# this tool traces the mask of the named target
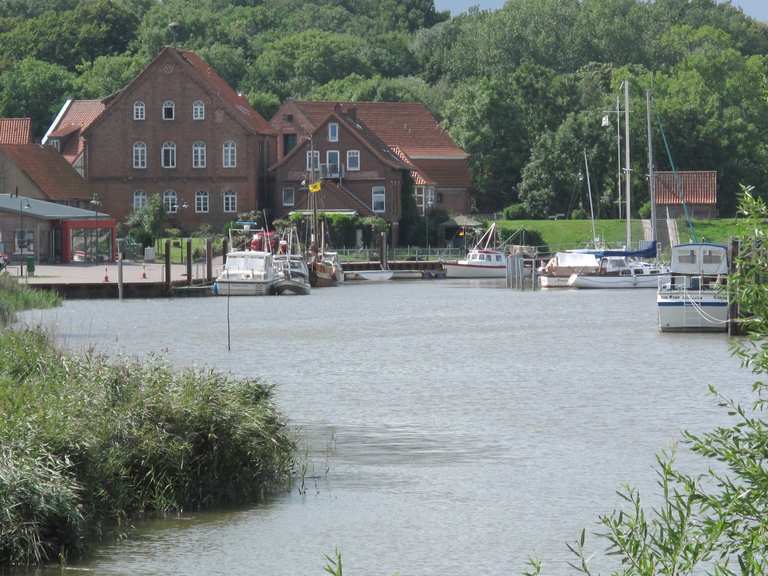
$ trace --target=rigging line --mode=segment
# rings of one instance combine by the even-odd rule
[[[693,242],[697,242],[697,239],[693,223],[688,212],[687,205],[684,196],[684,192],[678,195],[676,183],[677,185],[678,172],[672,156],[666,135],[660,116],[656,110],[654,111],[666,152],[672,169],[674,182],[673,190],[680,200],[683,207],[684,214],[689,231]]]
[[[703,318],[709,322],[717,324],[727,324],[730,320],[721,320],[707,313],[700,304],[693,300],[686,290],[685,296],[692,306],[697,313]]]

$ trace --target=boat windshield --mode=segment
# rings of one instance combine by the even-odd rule
[[[266,258],[262,257],[238,257],[232,256],[227,259],[226,268],[230,271],[242,271],[249,270],[264,271],[266,266]]]

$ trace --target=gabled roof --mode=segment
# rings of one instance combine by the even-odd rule
[[[46,201],[22,196],[18,197],[7,194],[0,194],[0,211],[7,211],[18,213],[19,209],[19,203],[21,202],[23,206],[24,214],[43,219],[52,220],[111,219],[111,216],[107,214]]]
[[[683,171],[678,173],[668,172],[654,172],[656,200],[657,205],[680,205],[683,198],[686,204],[694,204],[717,205],[717,171]]]
[[[392,151],[405,163],[409,166],[411,176],[416,186],[434,185],[435,183],[427,174],[417,168],[405,153],[397,146],[391,146]]]
[[[31,130],[31,118],[0,118],[0,144],[27,144],[32,143]]]
[[[130,94],[130,88],[148,74],[165,54],[171,54],[182,66],[182,70],[199,82],[210,94],[219,98],[235,120],[248,130],[260,134],[272,134],[273,130],[269,123],[255,110],[251,107],[246,98],[239,94],[194,52],[169,46],[164,48],[129,84],[116,93],[103,100],[107,110],[112,106]],[[100,122],[105,115],[101,114],[87,127],[82,130],[81,134]]]
[[[317,127],[332,110],[339,110],[346,115],[357,119],[389,146],[397,146],[413,159],[425,155],[429,157],[464,158],[468,156],[442,128],[429,110],[423,104],[415,102],[387,102],[293,101],[292,103],[313,126]]]
[[[34,144],[23,145],[0,145],[0,152],[10,159],[40,190],[48,199],[56,201],[87,200],[91,197],[89,185],[59,153],[53,147]]]
[[[43,139],[43,144],[52,138],[65,141],[59,150],[71,165],[84,150],[84,143],[79,136],[99,117],[106,107],[103,100],[68,100],[64,105]],[[73,134],[75,137],[68,140]]]

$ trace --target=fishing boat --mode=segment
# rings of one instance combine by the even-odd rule
[[[728,271],[728,252],[725,246],[706,243],[690,243],[673,246],[672,251],[672,263],[669,277],[658,284],[657,305],[659,329],[663,332],[722,332],[727,330],[729,319],[729,306],[725,287]]]
[[[448,278],[502,278],[506,276],[507,262],[507,256],[498,243],[496,225],[494,222],[468,253],[465,259],[454,262],[446,262],[442,264]]]
[[[310,275],[308,267],[302,252],[296,229],[292,227],[284,231],[273,260],[276,276],[275,292],[279,294],[285,293],[304,294],[309,294],[311,290]]]

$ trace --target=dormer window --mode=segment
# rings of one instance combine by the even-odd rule
[[[205,106],[202,100],[196,100],[193,104],[193,120],[205,120]]]
[[[163,120],[175,120],[175,106],[174,102],[170,100],[163,101],[162,110],[162,116]]]
[[[133,119],[136,121],[141,121],[145,120],[145,105],[143,101],[136,101],[133,105]]]
[[[339,126],[337,122],[332,122],[328,124],[328,138],[329,142],[338,142],[339,132]]]

